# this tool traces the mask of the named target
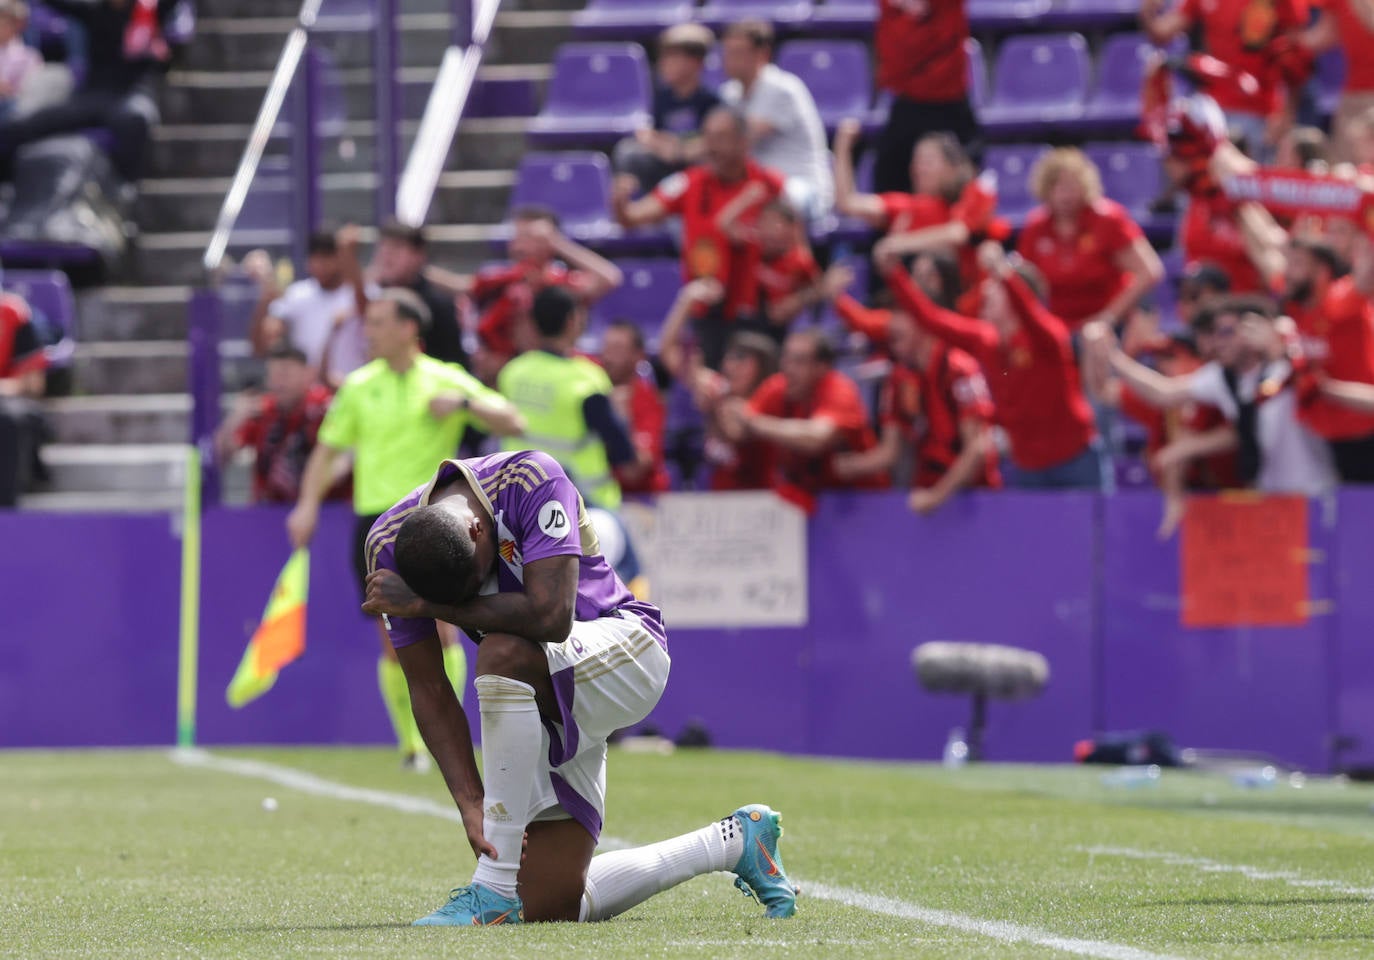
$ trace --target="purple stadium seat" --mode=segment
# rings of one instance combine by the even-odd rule
[[[1105,143],[1087,145],[1084,150],[1099,169],[1105,195],[1123,205],[1154,240],[1166,238],[1173,233],[1174,217],[1153,215],[1148,207],[1162,194],[1164,183],[1160,153],[1151,143]]]
[[[860,32],[871,32],[877,17],[877,0],[826,0],[814,7],[810,20],[814,32],[827,34],[846,34]]]
[[[587,332],[583,341],[584,350],[599,343],[606,326],[617,320],[631,320],[642,330],[652,352],[657,350],[659,337],[663,324],[682,285],[682,268],[678,259],[622,259],[618,263],[625,277],[623,285],[610,293],[591,308]]]
[[[1107,126],[1129,128],[1138,123],[1140,111],[1140,96],[1145,66],[1155,49],[1141,34],[1130,33],[1111,36],[1104,45],[1098,59],[1098,76],[1096,88],[1086,108],[1085,118],[1096,127]]]
[[[1324,116],[1329,116],[1335,112],[1345,80],[1346,72],[1346,63],[1344,51],[1338,47],[1320,56],[1317,60],[1312,86],[1319,112]]]
[[[60,335],[60,341],[44,348],[50,367],[69,367],[74,349],[74,334],[76,322],[76,307],[68,277],[60,271],[42,270],[31,271],[9,270],[3,274],[2,290],[18,295],[28,303],[35,314],[37,323]]]
[[[1044,19],[1047,25],[1073,29],[1091,29],[1136,22],[1140,12],[1140,4],[1135,0],[1053,0],[1051,7]]]
[[[842,119],[863,116],[868,111],[872,97],[872,68],[866,46],[858,40],[798,40],[787,43],[778,53],[776,62],[781,69],[795,74],[803,80],[812,93],[822,120],[828,129],[833,129]]]
[[[1082,118],[1089,83],[1090,65],[1086,42],[1079,34],[1014,36],[1004,43],[998,53],[994,74],[992,94],[979,116],[982,126],[1003,133],[1027,132],[1044,129],[1046,124],[1073,122]]]
[[[605,154],[571,152],[552,154],[527,153],[520,163],[510,201],[513,208],[525,205],[541,205],[551,208],[559,215],[564,230],[580,241],[593,240],[617,232],[609,217],[610,167]]]
[[[998,197],[997,213],[1015,226],[1020,226],[1029,212],[1039,202],[1030,194],[1029,175],[1034,164],[1050,148],[1043,144],[990,146],[984,154],[983,167],[996,173]]]
[[[1050,10],[1050,0],[968,0],[967,10],[971,28],[976,31],[1023,29],[1036,25]]]
[[[696,11],[696,20],[718,29],[731,22],[748,19],[763,20],[782,25],[804,23],[811,18],[813,7],[811,0],[707,0],[706,4]]]
[[[694,5],[688,0],[590,0],[586,8],[573,14],[573,30],[580,36],[601,39],[614,39],[649,38],[668,26],[690,20]]]
[[[531,142],[539,145],[608,144],[650,125],[651,87],[648,63],[642,47],[637,44],[599,43],[563,45],[557,53],[543,111],[530,121],[528,132]]]

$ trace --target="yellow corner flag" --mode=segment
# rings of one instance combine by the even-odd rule
[[[280,669],[294,661],[304,652],[307,596],[309,580],[309,553],[306,548],[294,552],[281,571],[272,592],[261,622],[250,640],[241,662],[226,691],[226,699],[230,706],[239,708],[267,692],[274,684]]]

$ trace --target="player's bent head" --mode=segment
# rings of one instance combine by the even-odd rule
[[[454,605],[468,601],[477,594],[484,577],[478,557],[477,541],[474,537],[471,512],[453,508],[448,501],[418,508],[408,516],[397,532],[394,555],[398,574],[417,595],[431,603]]]

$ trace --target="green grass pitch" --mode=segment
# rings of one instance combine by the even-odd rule
[[[0,752],[0,957],[450,957],[630,960],[664,957],[966,958],[1100,956],[1109,960],[1374,957],[1374,789],[1327,782],[1247,791],[1218,776],[1166,771],[1158,786],[1126,791],[1103,786],[1100,770],[990,766],[951,771],[929,766],[846,763],[717,752],[612,755],[606,837],[639,844],[694,829],[750,801],[765,801],[784,812],[786,865],[805,891],[795,920],[771,923],[721,875],[699,878],[608,923],[463,930],[407,927],[471,874],[472,859],[457,825],[440,817],[314,794],[221,770],[175,764],[164,751]],[[425,798],[436,811],[446,801],[439,776],[402,775],[391,752],[371,749],[218,750],[213,755],[281,765],[336,784]]]

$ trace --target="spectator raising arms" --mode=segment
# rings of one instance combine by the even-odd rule
[[[530,312],[534,297],[548,287],[567,287],[584,306],[595,302],[623,283],[623,274],[614,264],[563,234],[556,214],[544,206],[518,207],[512,214],[513,234],[508,244],[509,268],[479,274],[470,286],[470,295],[482,311],[478,326],[479,337],[485,348],[500,357],[499,364],[533,346],[536,336],[530,322]]]
[[[260,290],[259,300],[250,323],[250,339],[256,356],[262,357],[280,345],[295,346],[303,352],[319,380],[332,388],[367,361],[367,344],[362,321],[369,297],[357,255],[357,227],[347,227],[337,233],[317,232],[308,240],[307,278],[293,283],[283,292],[279,290],[270,258],[264,251],[256,251],[245,258],[245,268]]]
[[[829,213],[835,196],[826,133],[813,97],[803,80],[771,63],[774,40],[772,26],[761,21],[742,21],[727,26],[722,37],[722,64],[729,79],[720,90],[721,100],[742,110],[748,119],[749,139],[757,162],[784,174],[788,200],[803,218],[810,221]]]
[[[372,280],[380,286],[406,288],[416,293],[430,310],[431,322],[424,344],[425,353],[441,361],[467,366],[468,360],[464,347],[453,294],[442,289],[426,276],[428,261],[428,244],[423,228],[411,227],[393,218],[380,228],[375,253],[369,271]]]
[[[600,361],[612,384],[612,405],[621,422],[628,425],[636,456],[633,461],[617,466],[614,471],[623,494],[650,494],[668,491],[670,483],[664,460],[666,410],[654,380],[642,330],[632,322],[621,320],[612,323],[604,330]]]
[[[253,475],[253,498],[256,503],[294,503],[299,499],[301,478],[332,398],[330,390],[317,381],[304,353],[295,347],[279,346],[267,355],[265,392],[243,394],[231,415],[223,423],[215,436],[219,459],[226,460],[239,450],[247,448],[255,452]],[[327,498],[346,497],[350,488],[342,479],[329,490]]]
[[[110,129],[114,140],[111,159],[116,171],[129,183],[139,178],[150,129],[161,119],[157,101],[158,89],[171,54],[161,29],[179,0],[44,0],[44,5],[81,23],[88,41],[86,78],[67,101],[0,123],[0,171],[8,166],[16,150],[26,144],[59,134],[95,127]]]
[[[729,336],[719,372],[705,367],[699,350],[687,342],[685,326],[698,307],[717,304],[724,292],[718,281],[708,278],[690,282],[681,289],[665,322],[661,337],[660,360],[676,381],[689,387],[694,404],[707,421],[703,455],[711,471],[706,485],[712,490],[740,490],[767,489],[771,481],[771,449],[762,442],[727,436],[723,418],[732,401],[747,401],[765,380],[774,374],[778,365],[778,343],[766,334],[742,330]]]
[[[614,181],[612,200],[615,216],[624,227],[635,227],[659,222],[671,216],[681,216],[683,225],[682,261],[685,281],[711,277],[719,282],[724,290],[721,301],[698,320],[698,341],[708,367],[719,368],[726,339],[737,321],[751,322],[758,300],[758,276],[759,248],[751,229],[762,206],[782,195],[783,180],[780,174],[757,165],[749,156],[748,121],[738,110],[722,107],[711,112],[703,128],[705,163],[669,177],[648,195],[632,201],[638,183],[633,178],[619,177]]]
[[[1265,492],[1319,497],[1332,491],[1338,479],[1326,444],[1298,420],[1299,401],[1294,368],[1268,302],[1260,298],[1238,298],[1221,303],[1199,321],[1215,330],[1217,358],[1188,375],[1168,377],[1133,360],[1118,347],[1106,325],[1095,325],[1084,332],[1089,351],[1105,361],[1143,401],[1161,409],[1178,409],[1193,401],[1218,408],[1235,427],[1233,444],[1237,447],[1240,480]],[[1196,451],[1197,455],[1217,453],[1217,447]]]
[[[704,61],[716,41],[709,29],[698,24],[679,24],[664,31],[658,41],[657,79],[653,104],[653,128],[636,130],[635,135],[619,142],[613,152],[616,172],[633,175],[644,189],[652,189],[666,176],[700,160],[701,154],[700,130],[708,113],[721,102],[716,92],[703,84]]]
[[[886,325],[887,344],[895,364],[883,388],[879,409],[882,431],[878,446],[865,453],[844,454],[836,459],[837,473],[851,478],[896,468],[904,446],[914,453],[910,507],[920,513],[931,513],[964,487],[1000,488],[996,446],[992,438],[993,404],[978,362],[962,350],[950,348],[914,323],[909,315],[898,311],[891,314]]]
[[[734,443],[752,440],[766,444],[772,450],[773,487],[779,494],[811,510],[817,493],[827,489],[880,488],[888,485],[885,473],[855,479],[842,476],[836,469],[836,458],[847,452],[862,453],[874,447],[876,442],[857,384],[834,368],[834,350],[818,330],[800,330],[790,333],[782,348],[779,372],[765,380],[749,400],[731,399],[723,403],[720,422],[727,439]]]
[[[988,379],[998,418],[1010,441],[1012,468],[1008,474],[1012,485],[1027,488],[1110,488],[1108,465],[1096,433],[1093,414],[1082,387],[1068,327],[1042,305],[1033,286],[1044,283],[1035,268],[1009,260],[998,243],[986,242],[979,249],[979,259],[988,276],[981,287],[982,320],[938,307],[909,277],[895,257],[877,252],[875,262],[893,292],[898,306],[946,344],[965,351],[978,360]]]
[[[1048,152],[1035,166],[1031,175],[1032,190],[1042,204],[1028,216],[1017,245],[1023,259],[1036,267],[1048,283],[1048,310],[1075,330],[1096,319],[1115,324],[1123,322],[1141,299],[1163,279],[1164,270],[1159,257],[1125,209],[1103,196],[1099,170],[1078,148],[1063,148]]]
[[[43,395],[47,361],[33,326],[28,304],[16,294],[0,293],[0,508],[14,507],[19,497],[28,487],[43,429],[41,414],[36,402]]]
[[[877,86],[893,95],[891,108],[879,141],[874,177],[878,193],[901,193],[913,190],[908,164],[917,143],[931,133],[947,132],[966,147],[977,138],[978,128],[969,99],[966,43],[970,33],[964,0],[880,0],[873,42],[877,63]]]
[[[821,271],[811,251],[803,224],[794,209],[784,200],[777,200],[764,207],[758,216],[757,235],[760,251],[757,273],[760,299],[758,313],[768,324],[769,332],[780,340],[788,327],[806,308],[814,305],[822,299]]]
[[[1368,0],[1318,0],[1311,5],[1317,10],[1317,19],[1303,36],[1303,44],[1316,55],[1339,46],[1343,50],[1346,67],[1345,77],[1337,107],[1331,121],[1333,140],[1332,160],[1339,162],[1352,162],[1356,158],[1350,127],[1356,118],[1374,108],[1374,5]]]

